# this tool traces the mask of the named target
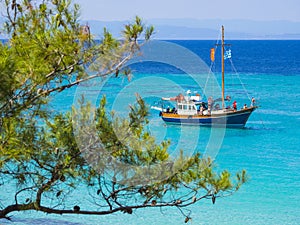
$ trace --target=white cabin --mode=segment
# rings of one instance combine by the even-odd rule
[[[187,102],[183,101],[185,102],[177,102],[177,111],[178,115],[189,115],[187,116],[197,115],[197,108],[194,102]]]

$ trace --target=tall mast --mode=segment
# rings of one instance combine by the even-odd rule
[[[224,59],[225,61],[224,56],[225,49],[224,44],[225,46],[224,39],[224,27],[222,24],[222,49],[221,47],[222,51],[221,53],[222,61],[222,107],[224,110],[225,106],[225,86],[224,71]]]

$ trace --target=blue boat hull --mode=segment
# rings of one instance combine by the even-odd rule
[[[163,113],[162,115],[162,119],[167,123],[189,125],[211,126],[218,127],[226,127],[243,128],[245,125],[252,112],[257,108],[253,107],[245,110],[241,110],[234,112],[229,112],[222,114],[218,115],[206,116],[182,116],[174,114],[167,113]]]

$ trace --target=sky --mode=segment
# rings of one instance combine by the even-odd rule
[[[246,19],[260,21],[286,20],[296,22],[300,22],[300,0],[145,0],[73,0],[80,5],[82,9],[81,14],[81,19],[86,20],[116,21],[125,20],[131,20],[137,15],[144,19],[169,18],[179,19],[182,18],[205,19]]]

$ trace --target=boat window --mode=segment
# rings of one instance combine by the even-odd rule
[[[192,109],[190,104],[189,106],[189,110],[191,110]]]
[[[193,107],[194,110],[197,110],[195,104]]]
[[[182,109],[182,105],[179,105],[178,107],[181,111]]]
[[[187,105],[183,105],[183,109],[186,110],[187,110]]]

